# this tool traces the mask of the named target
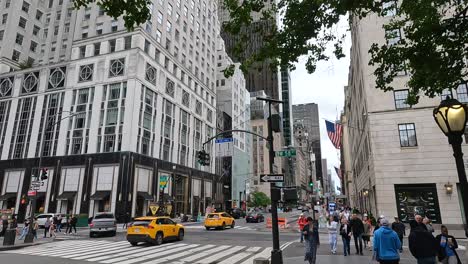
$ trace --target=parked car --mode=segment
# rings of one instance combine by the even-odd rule
[[[61,222],[63,227],[65,227],[67,223],[66,222],[66,216],[63,214],[45,213],[44,214],[40,214],[37,216],[36,216],[39,228],[44,228],[45,223],[48,217],[51,222],[53,221],[54,216],[58,216],[60,215],[62,216],[62,220]]]
[[[218,213],[212,213],[207,216],[204,223],[206,230],[208,230],[211,228],[218,228],[223,230],[228,226],[232,227],[231,228],[231,229],[235,227],[235,219],[231,216],[228,214],[224,212],[220,212]]]
[[[247,223],[256,222],[254,223],[264,222],[264,215],[258,212],[255,212],[247,214],[246,218],[245,218]]]
[[[229,214],[235,219],[239,219],[245,217],[245,215],[246,215],[244,211],[239,208],[235,208],[231,210],[230,209]]]
[[[113,236],[115,236],[117,231],[116,220],[114,214],[110,212],[99,212],[93,217],[90,224],[89,225],[90,229],[89,231],[90,237],[92,237],[96,235],[109,234]]]
[[[173,221],[167,217],[139,217],[129,224],[127,231],[127,240],[132,246],[136,246],[140,242],[145,242],[154,244],[159,245],[168,240],[177,240],[181,241],[184,237],[184,226]]]

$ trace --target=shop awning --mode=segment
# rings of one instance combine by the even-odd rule
[[[102,200],[108,196],[110,196],[111,192],[112,191],[97,191],[92,195],[91,194],[90,199],[93,200]]]
[[[7,193],[3,195],[0,195],[0,201],[4,201],[8,200],[17,196],[17,193]]]
[[[59,200],[73,200],[76,194],[76,192],[74,191],[70,191],[66,192],[62,192],[59,196],[58,195],[56,199]]]
[[[151,195],[147,192],[137,192],[137,195],[143,198],[144,198],[144,200],[150,201],[154,200],[153,196]]]

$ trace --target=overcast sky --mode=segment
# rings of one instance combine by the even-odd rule
[[[332,169],[332,178],[335,182],[335,185],[340,185],[333,166],[339,167],[340,163],[339,152],[332,144],[327,134],[325,126],[325,119],[332,120],[338,120],[344,104],[344,88],[347,84],[348,79],[349,61],[349,55],[351,44],[349,33],[344,44],[344,50],[346,57],[339,60],[333,57],[328,62],[319,62],[316,72],[312,74],[308,74],[305,68],[305,57],[301,59],[297,65],[297,69],[291,73],[291,83],[293,104],[312,103],[317,103],[319,108],[321,136],[322,157],[327,159],[328,169]],[[346,32],[347,24],[346,18],[343,18],[337,30],[338,34]]]

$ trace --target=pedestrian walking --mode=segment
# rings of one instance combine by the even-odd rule
[[[57,232],[61,233],[62,223],[62,219],[63,219],[61,214],[60,213],[57,217],[57,225],[56,223],[57,228]]]
[[[49,231],[50,227],[52,223],[50,217],[47,217],[47,218],[44,224],[44,238],[46,238]]]
[[[308,222],[303,213],[301,213],[297,221],[298,227],[299,227],[300,239],[300,243],[303,243],[304,238],[303,229],[304,227]]]
[[[67,227],[65,232],[64,233],[66,236],[69,232],[69,229],[71,229],[70,220],[70,216],[68,213],[66,216],[66,223]]]
[[[37,235],[37,231],[39,228],[38,221],[37,223],[37,218],[34,218],[33,223],[33,228],[32,233],[34,237],[37,241],[38,238]]]
[[[424,216],[423,223],[426,227],[427,231],[431,233],[432,235],[435,231],[432,225],[432,221],[429,218],[425,217]]]
[[[303,231],[305,243],[305,256],[304,261],[308,261],[309,263],[310,264],[315,264],[316,262],[316,255],[317,249],[320,244],[319,240],[319,236],[317,224],[313,222],[313,218],[309,217],[305,220],[307,220],[307,224],[304,226]]]
[[[378,261],[381,264],[398,264],[400,259],[398,251],[400,250],[401,246],[400,240],[398,237],[397,233],[390,228],[388,220],[383,217],[380,221],[381,226],[374,234],[374,259]]]
[[[327,226],[329,237],[329,241],[332,254],[336,254],[337,240],[337,235],[338,223],[336,217],[332,216],[330,216],[328,221]]]
[[[409,242],[409,248],[411,253],[417,260],[417,264],[436,264],[436,256],[439,249],[439,245],[436,239],[427,230],[426,226],[422,222],[422,218],[420,219],[415,217],[415,220],[410,222],[411,231],[408,238]]]
[[[71,219],[70,220],[69,234],[73,233],[72,232],[72,228],[74,229],[74,233],[76,236],[77,231],[76,229],[77,219],[76,215],[72,215]]]
[[[448,235],[448,230],[446,226],[442,224],[441,229],[441,234],[437,235],[436,238],[440,246],[438,254],[438,261],[444,264],[461,264],[461,261],[456,250],[458,248],[458,244],[454,236]]]
[[[28,233],[29,229],[29,220],[26,220],[22,229],[21,234],[18,239],[19,240],[23,240]]]
[[[126,212],[123,217],[124,224],[123,225],[123,229],[127,229],[128,228],[128,224],[130,221],[130,216],[128,212]]]
[[[0,233],[0,237],[4,236],[6,231],[8,227],[8,219],[6,215],[3,215],[2,218],[2,228]]]
[[[363,227],[364,229],[362,237],[364,242],[364,247],[365,249],[370,248],[369,242],[370,242],[371,231],[372,227],[370,220],[367,215],[368,214],[365,214],[363,220]]]
[[[49,236],[52,237],[56,238],[56,231],[55,233],[56,228],[56,224],[52,223],[50,226],[49,232]]]
[[[356,215],[358,214],[352,214],[352,219],[350,222],[351,229],[356,249],[356,254],[363,255],[362,247],[363,241],[362,236],[364,232],[364,228],[362,220]]]
[[[340,231],[340,235],[341,235],[344,247],[344,256],[350,255],[350,247],[351,233],[351,229],[346,218],[347,217],[343,217],[341,221]]]
[[[392,224],[392,230],[396,232],[400,240],[401,244],[400,253],[402,253],[403,249],[403,239],[406,234],[406,228],[404,224],[400,222],[398,217],[396,216],[394,217],[394,221]]]

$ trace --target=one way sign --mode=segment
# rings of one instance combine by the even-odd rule
[[[263,182],[284,182],[284,174],[261,174],[260,177],[260,181]]]

